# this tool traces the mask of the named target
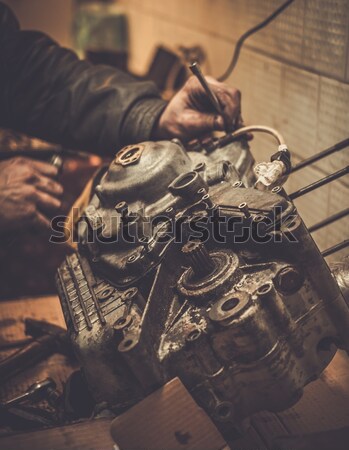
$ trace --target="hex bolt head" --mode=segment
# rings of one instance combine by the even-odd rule
[[[289,266],[285,267],[278,272],[275,278],[275,285],[276,289],[285,294],[292,294],[298,291],[301,287],[304,281],[303,277],[299,271],[295,267]]]

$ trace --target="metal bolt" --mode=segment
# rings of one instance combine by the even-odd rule
[[[257,223],[260,222],[262,222],[266,217],[262,215],[256,215],[253,217],[253,221]]]
[[[247,219],[251,217],[251,216],[248,206],[246,202],[241,202],[243,203],[240,203],[238,207],[240,211],[244,213],[244,214]]]
[[[206,208],[211,210],[215,208],[215,205],[210,197],[210,196],[208,193],[204,195],[203,196],[201,200],[206,206]]]
[[[275,281],[275,285],[277,289],[283,293],[287,294],[291,294],[297,292],[303,284],[303,278],[300,272],[294,267],[289,266],[283,268],[276,274]]]
[[[128,216],[128,206],[127,202],[123,201],[121,201],[115,205],[115,210],[124,218]]]

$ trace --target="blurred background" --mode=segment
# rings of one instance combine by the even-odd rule
[[[225,71],[231,59],[237,39],[247,30],[262,20],[281,4],[282,0],[123,0],[115,1],[49,0],[5,0],[19,18],[22,28],[40,30],[48,34],[62,45],[71,48],[94,63],[112,64],[137,76],[152,79],[157,83],[165,98],[170,98],[188,76],[187,63],[194,59],[200,60],[205,74],[218,77]],[[349,136],[349,0],[296,0],[278,19],[248,40],[243,49],[237,66],[227,82],[239,88],[242,93],[243,116],[246,124],[261,124],[277,128],[285,137],[295,163]],[[20,236],[10,247],[0,249],[0,269],[6,278],[6,286],[0,287],[0,297],[5,298],[54,293],[53,274],[68,248],[43,244],[40,236]],[[344,177],[294,201],[308,227],[348,206],[348,177]],[[337,153],[293,175],[288,182],[287,189],[290,193],[349,164],[349,150]],[[63,212],[67,211],[89,178],[101,161],[98,157],[92,157],[82,163],[73,160],[66,160],[66,197]],[[323,250],[347,238],[349,217],[345,217],[313,234],[318,246]],[[271,153],[275,151],[273,142],[267,136],[257,135],[251,144],[256,161],[268,160]],[[328,258],[337,259],[349,250],[344,250]],[[3,134],[3,143],[8,138]]]

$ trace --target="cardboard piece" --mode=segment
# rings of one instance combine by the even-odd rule
[[[175,378],[123,414],[114,419],[111,426],[111,434],[120,450],[175,450],[179,449],[186,450],[220,450],[228,448],[222,436],[206,413],[198,406],[179,379]]]

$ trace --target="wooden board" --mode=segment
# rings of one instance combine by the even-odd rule
[[[113,441],[110,435],[110,419],[98,419],[82,422],[71,425],[44,430],[24,433],[6,437],[0,438],[0,450],[63,450],[67,449],[72,450],[115,450]]]
[[[65,323],[59,300],[55,295],[51,297],[40,297],[32,299],[23,299],[4,302],[0,302],[0,346],[7,342],[11,342],[25,338],[24,327],[24,319],[29,317],[50,322],[56,324],[65,328]],[[10,398],[24,391],[30,385],[36,381],[47,377],[51,377],[56,381],[58,389],[62,389],[63,384],[69,375],[76,367],[62,355],[56,354],[45,360],[39,364],[14,377],[10,380],[0,387],[0,400]],[[15,350],[0,351],[0,360],[17,351]]]
[[[227,444],[207,414],[195,402],[179,379],[175,378],[121,415],[112,422],[111,433],[121,450],[141,450],[148,449],[155,450],[172,449],[195,450],[222,450]]]

